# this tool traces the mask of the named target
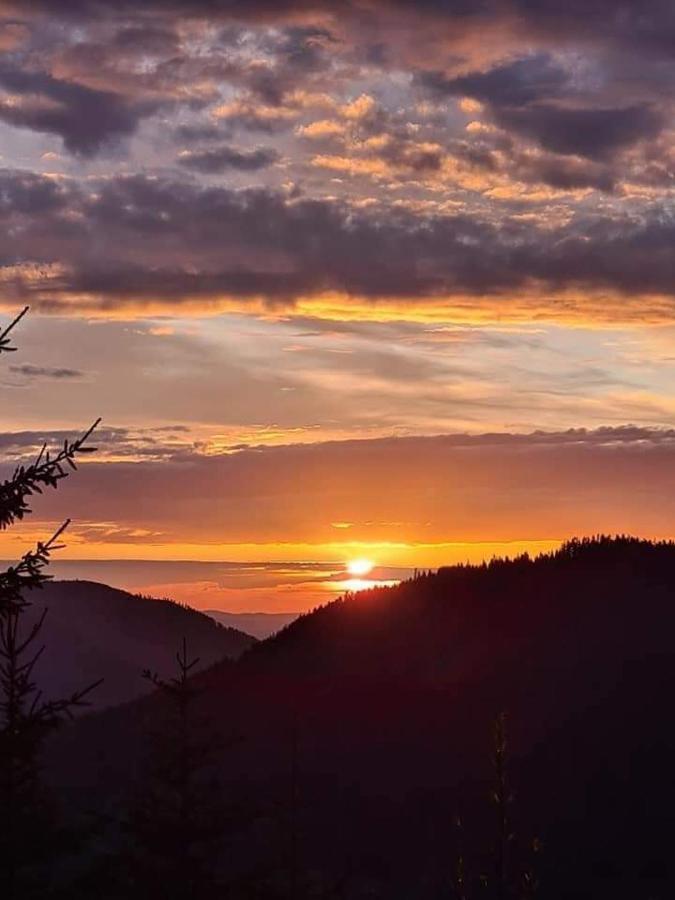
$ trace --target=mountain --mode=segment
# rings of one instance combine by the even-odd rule
[[[574,541],[550,555],[443,569],[400,584],[345,597],[300,618],[271,639],[256,644],[233,665],[217,665],[198,675],[200,714],[211,719],[225,785],[232,802],[254,811],[233,841],[230,864],[253,870],[283,852],[278,822],[294,821],[301,870],[310,878],[341,884],[345,897],[430,898],[446,895],[460,853],[472,879],[492,868],[495,837],[493,723],[500,712],[508,713],[508,776],[514,799],[508,810],[516,838],[509,845],[514,867],[529,865],[532,837],[545,849],[535,860],[544,896],[556,900],[573,897],[663,898],[675,895],[675,865],[671,847],[675,821],[675,718],[671,699],[675,692],[675,546],[623,538]],[[75,806],[85,798],[115,796],[144,748],[155,697],[136,704],[84,719],[62,733],[53,746],[52,776]],[[461,832],[452,824],[461,816]]]
[[[256,641],[247,634],[217,624],[208,616],[174,602],[138,596],[97,583],[85,581],[52,581],[30,595],[32,605],[25,615],[26,626],[35,622],[46,608],[47,612],[40,638],[44,650],[36,666],[35,675],[47,698],[60,698],[103,677],[104,681],[91,695],[91,706],[96,709],[130,700],[150,691],[150,687],[141,677],[142,670],[147,668],[164,676],[173,673],[175,653],[185,636],[190,655],[200,658],[199,668],[204,668],[227,657],[236,658]]]
[[[236,629],[260,639],[264,639],[278,632],[299,617],[300,613],[234,613],[217,610],[205,610],[205,613],[221,624]]]

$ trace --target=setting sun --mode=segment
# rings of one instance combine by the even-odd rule
[[[371,572],[375,564],[370,560],[364,558],[360,558],[349,561],[346,566],[347,570],[351,575],[359,577],[365,576]]]

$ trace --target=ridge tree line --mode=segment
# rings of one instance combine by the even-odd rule
[[[84,830],[65,823],[41,780],[40,759],[46,737],[85,706],[100,680],[59,699],[44,699],[34,672],[43,650],[41,635],[47,610],[30,626],[24,617],[31,604],[31,594],[52,578],[46,571],[52,554],[62,548],[67,518],[46,541],[40,541],[0,575],[0,897],[7,900],[87,896],[185,900],[191,897],[270,900],[303,900],[344,897],[344,878],[326,887],[312,878],[301,860],[299,826],[298,725],[292,727],[289,801],[281,817],[286,831],[280,872],[268,869],[234,885],[227,883],[218,864],[218,849],[233,826],[232,812],[224,801],[213,761],[213,744],[201,737],[194,704],[199,692],[190,676],[199,660],[190,658],[185,640],[176,655],[176,674],[166,681],[147,669],[143,674],[164,701],[162,728],[150,738],[145,769],[118,829],[122,833],[121,848],[92,855],[86,841],[101,830],[93,819]],[[538,887],[532,866],[516,866],[510,812],[512,797],[507,778],[505,717],[500,715],[495,725],[493,802],[496,819],[492,874],[469,875],[459,839],[446,897],[469,900],[475,895],[500,900],[520,900],[534,896]],[[101,420],[97,419],[82,435],[53,452],[44,444],[32,463],[17,465],[11,476],[0,484],[0,530],[5,530],[30,515],[34,496],[55,488],[77,468],[78,457],[97,451],[89,442]],[[0,333],[0,354],[16,352],[12,332],[29,310],[27,306]],[[429,573],[415,571],[415,579],[423,579]],[[461,835],[461,821],[457,818],[457,833]]]

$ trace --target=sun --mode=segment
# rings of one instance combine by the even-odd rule
[[[357,558],[349,561],[346,566],[347,570],[352,576],[361,577],[369,574],[374,567],[374,563],[371,560],[363,558]]]

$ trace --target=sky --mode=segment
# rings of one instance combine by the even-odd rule
[[[356,557],[373,561],[372,579],[387,583],[420,568],[551,549],[567,538],[601,532],[672,538],[675,508],[675,254],[673,106],[675,7],[669,0],[332,0],[149,0],[0,2],[0,316],[6,321],[27,304],[31,312],[16,330],[17,353],[3,357],[0,420],[1,471],[101,419],[96,452],[58,492],[39,498],[32,518],[0,536],[0,556],[11,560],[69,515],[73,520],[57,571],[176,597],[204,608],[300,611],[358,585],[344,567]]]

